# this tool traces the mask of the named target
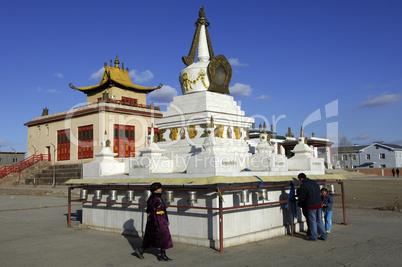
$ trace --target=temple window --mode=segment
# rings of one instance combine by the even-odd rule
[[[124,105],[135,106],[137,103],[137,99],[130,98],[126,97],[122,97],[122,104]]]

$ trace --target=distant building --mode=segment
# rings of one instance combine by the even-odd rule
[[[74,87],[70,82],[70,88],[81,91],[87,95],[87,105],[79,107],[66,111],[49,115],[48,110],[44,109],[42,116],[24,124],[28,129],[28,156],[35,154],[52,154],[52,160],[63,163],[91,162],[94,158],[94,154],[98,153],[101,147],[101,142],[107,139],[113,151],[119,158],[135,156],[137,152],[145,147],[148,133],[156,118],[162,118],[162,111],[152,105],[146,105],[146,95],[151,92],[162,87],[162,85],[155,87],[146,87],[133,84],[128,74],[129,70],[124,68],[116,57],[113,67],[111,59],[109,67],[105,62],[105,70],[100,84],[87,87]]]
[[[4,152],[0,151],[0,167],[13,165],[14,164],[24,160],[25,158],[25,153],[27,152]]]
[[[376,142],[372,144],[367,146],[353,146],[333,148],[332,157],[335,167],[348,169],[349,168],[389,168],[402,167],[402,146],[391,144],[385,144],[380,142]]]

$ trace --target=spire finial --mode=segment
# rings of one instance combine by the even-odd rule
[[[264,121],[263,128],[263,132],[265,135],[266,131],[266,123]]]
[[[204,7],[202,6],[201,5],[199,12],[199,18],[196,22],[195,25],[197,28],[198,24],[202,24],[206,26],[207,28],[210,24],[206,18],[205,15]]]
[[[210,127],[213,128],[214,128],[214,123],[213,118],[211,115]]]
[[[118,57],[116,54],[116,58],[114,62],[115,64],[116,65],[113,67],[117,68],[115,67],[119,68],[119,65],[120,63],[118,59]]]
[[[303,131],[303,127],[301,127],[300,136],[300,137],[304,137]]]
[[[199,43],[199,39],[201,34],[201,26],[205,26],[202,35],[205,35],[206,40],[202,40],[204,42],[206,41],[207,49],[206,53],[210,54],[209,55],[209,59],[213,59],[215,57],[213,51],[211,42],[207,28],[210,24],[206,18],[205,17],[205,13],[204,8],[202,5],[199,12],[199,17],[195,23],[195,25],[197,28],[195,32],[188,56],[186,57],[187,56],[182,57],[183,63],[187,66],[188,66],[194,63],[194,61]]]

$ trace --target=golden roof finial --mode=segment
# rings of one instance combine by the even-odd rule
[[[273,132],[274,131],[274,127],[272,123],[271,125],[271,131]]]
[[[291,127],[288,127],[288,132],[284,135],[287,137],[294,137],[294,136],[291,131]]]
[[[262,130],[262,126],[263,125],[259,124],[259,131],[261,134]]]
[[[211,119],[210,126],[212,128],[214,128],[214,123],[213,118],[211,115]]]
[[[303,131],[303,127],[301,127],[300,136],[300,137],[304,137]]]
[[[263,126],[263,132],[265,135],[266,131],[266,124],[264,121]]]
[[[116,58],[114,62],[115,64],[116,65],[113,67],[117,68],[115,67],[119,68],[119,65],[120,63],[118,59],[118,57],[116,54]]]

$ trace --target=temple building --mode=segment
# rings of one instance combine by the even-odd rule
[[[107,137],[109,145],[117,155],[117,158],[135,157],[137,152],[146,146],[147,133],[156,118],[162,118],[162,111],[153,105],[146,105],[146,95],[151,92],[162,87],[162,83],[155,87],[146,87],[133,84],[129,76],[129,68],[124,69],[124,64],[119,62],[117,55],[112,67],[112,59],[109,66],[105,63],[103,76],[99,84],[86,87],[75,87],[70,83],[70,88],[81,91],[87,95],[87,104],[80,107],[75,107],[70,110],[49,115],[48,108],[44,109],[42,115],[24,124],[28,129],[27,156],[34,154],[52,154],[52,161],[64,164],[88,162],[94,160],[94,154],[100,150],[102,141]]]

